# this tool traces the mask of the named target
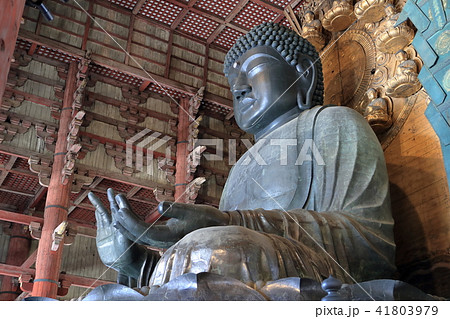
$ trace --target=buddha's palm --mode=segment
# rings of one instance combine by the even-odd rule
[[[92,193],[89,193],[89,198],[96,209],[95,214],[97,222],[97,234],[96,241],[98,252],[103,263],[107,266],[117,271],[121,274],[134,278],[139,277],[139,260],[146,258],[142,254],[143,250],[134,243],[118,229],[114,225],[117,223],[116,218],[119,207],[116,201],[112,190],[108,190],[108,198],[110,202],[111,215],[107,210],[99,198]]]
[[[161,202],[158,207],[158,211],[161,215],[171,219],[164,223],[157,223],[149,224],[143,221],[138,215],[134,213],[126,197],[122,194],[118,194],[113,202],[116,206],[111,205],[111,209],[113,217],[112,223],[116,230],[110,228],[111,226],[107,227],[104,237],[108,244],[105,244],[105,251],[109,245],[113,246],[118,245],[122,249],[122,244],[126,244],[125,237],[133,242],[159,248],[168,248],[189,233],[198,229],[211,226],[220,226],[227,225],[229,219],[228,215],[213,207],[204,205],[196,205],[166,202]],[[109,188],[108,193],[110,200],[113,195],[113,191]],[[110,238],[107,236],[113,236],[118,238]]]

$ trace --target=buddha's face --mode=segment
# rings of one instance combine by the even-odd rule
[[[367,96],[369,101],[370,101],[374,100],[377,96],[377,92],[373,89],[369,89],[367,92]]]
[[[306,12],[305,16],[305,20],[306,22],[310,22],[313,21],[314,17],[314,14],[312,12],[308,11],[309,12]]]
[[[302,79],[295,81],[301,76],[296,67],[288,64],[285,60],[274,48],[267,46],[260,46],[249,50],[239,58],[229,70],[228,79],[233,96],[234,102],[234,111],[237,124],[244,130],[252,134],[256,134],[268,127],[271,123],[282,115],[297,107],[297,96],[300,83],[303,83]]]
[[[407,56],[405,51],[401,50],[397,52],[395,56],[396,56],[396,59],[400,62],[407,60]]]

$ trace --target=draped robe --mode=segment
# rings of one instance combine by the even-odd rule
[[[228,214],[230,226],[210,227],[197,230],[187,235],[166,251],[155,266],[154,261],[145,263],[141,271],[141,283],[151,285],[161,285],[185,273],[211,272],[235,278],[251,286],[262,286],[268,281],[289,277],[307,277],[321,281],[331,274],[345,282],[362,281],[380,278],[392,278],[395,270],[394,263],[393,219],[391,215],[388,178],[382,149],[374,133],[361,115],[350,108],[333,106],[319,106],[303,112],[296,118],[276,129],[256,142],[251,151],[243,155],[231,170],[223,192],[219,208]],[[283,149],[279,144],[284,140],[291,144]]]

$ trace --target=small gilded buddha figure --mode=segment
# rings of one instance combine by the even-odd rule
[[[371,88],[366,92],[368,99],[369,103],[365,109],[364,116],[376,134],[380,134],[383,133],[391,127],[393,122],[393,116],[392,107],[390,102],[387,98],[378,97],[378,92],[375,88]]]
[[[388,5],[385,10],[387,15],[380,28],[381,31],[375,33],[375,44],[377,48],[381,51],[385,53],[394,53],[405,48],[405,47],[411,43],[414,37],[414,33],[413,29],[408,26],[405,22],[397,26],[394,26],[399,16],[399,12],[397,14],[393,5]]]
[[[346,0],[335,0],[332,5],[332,8],[325,13],[322,22],[325,29],[332,32],[342,31],[349,27],[356,19],[353,10],[353,5]]]
[[[385,15],[385,6],[392,3],[392,0],[361,0],[355,4],[354,8],[354,12],[357,18],[361,21],[365,23],[372,23],[380,21]]]
[[[302,36],[306,39],[314,46],[317,51],[319,51],[324,47],[325,43],[325,39],[322,33],[322,26],[320,20],[316,19],[314,13],[311,11],[307,11],[305,14],[305,19],[304,24],[302,27]]]
[[[418,67],[415,61],[408,58],[407,54],[404,50],[400,50],[395,54],[398,64],[394,76],[389,79],[386,84],[387,86],[386,94],[393,97],[408,97],[417,92],[421,87],[421,85],[418,79]]]

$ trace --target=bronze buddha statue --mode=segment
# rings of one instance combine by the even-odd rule
[[[392,277],[395,270],[394,261],[393,220],[391,214],[388,177],[382,149],[373,131],[362,116],[351,108],[335,106],[322,106],[324,86],[320,60],[316,51],[310,43],[289,29],[274,23],[264,23],[238,39],[226,56],[224,71],[228,79],[233,96],[236,123],[245,131],[255,135],[256,143],[232,168],[223,191],[219,209],[203,205],[161,202],[158,211],[170,220],[149,226],[133,212],[124,195],[114,196],[113,190],[108,190],[112,215],[92,193],[88,196],[96,208],[98,250],[103,263],[119,272],[119,282],[129,285],[160,287],[171,285],[183,289],[181,275],[209,273],[242,283],[256,291],[270,282],[287,278],[309,278],[320,281],[331,274],[346,283]],[[168,249],[161,257],[158,252],[146,249],[144,245]]]

